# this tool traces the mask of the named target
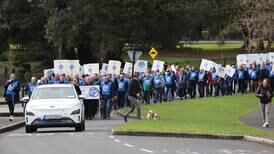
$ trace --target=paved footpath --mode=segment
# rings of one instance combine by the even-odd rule
[[[271,131],[274,132],[274,107],[273,104],[270,112],[270,127],[266,128],[264,128],[262,127],[263,123],[262,121],[262,117],[261,112],[259,107],[257,110],[256,111],[249,113],[246,115],[242,117],[241,116],[241,121],[242,121],[247,124],[255,127],[258,128],[265,130]],[[259,106],[259,104],[257,105]]]

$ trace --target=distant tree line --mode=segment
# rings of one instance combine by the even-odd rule
[[[9,50],[11,44],[18,44],[35,55],[39,55],[44,60],[48,61],[54,59],[80,59],[81,63],[85,63],[95,61],[102,62],[106,62],[110,59],[120,59],[122,54],[123,49],[147,49],[153,46],[160,48],[174,48],[179,40],[197,40],[201,39],[203,30],[207,30],[212,37],[220,38],[220,40],[225,39],[229,32],[240,32],[245,43],[244,48],[251,53],[252,49],[251,41],[257,40],[258,44],[257,47],[261,47],[262,41],[267,40],[271,45],[274,22],[274,0],[266,0],[262,1],[258,0],[0,0],[0,52],[4,52]]]

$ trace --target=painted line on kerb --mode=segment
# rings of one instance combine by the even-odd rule
[[[112,139],[116,138],[115,137],[111,135],[112,136],[108,136]]]
[[[113,140],[118,143],[121,143],[121,141],[117,139]]]
[[[139,150],[149,153],[155,153],[155,152],[150,150],[144,149],[143,148]]]
[[[124,143],[125,146],[132,148],[135,146],[130,144]]]

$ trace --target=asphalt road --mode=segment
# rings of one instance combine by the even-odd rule
[[[37,133],[29,134],[25,134],[24,128],[19,129],[5,134],[0,134],[0,153],[3,154],[88,154],[92,153],[99,154],[146,154],[153,153],[176,154],[274,154],[274,148],[269,146],[262,145],[254,143],[250,143],[242,141],[219,140],[197,139],[174,138],[152,137],[140,137],[118,136],[111,136],[111,129],[115,126],[124,122],[121,118],[116,117],[110,120],[98,120],[86,121],[86,131],[82,132],[74,132],[74,129],[63,128],[53,129],[39,129]]]

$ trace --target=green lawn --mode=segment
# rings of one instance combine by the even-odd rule
[[[241,116],[246,114],[257,109],[258,105],[257,100],[254,95],[249,94],[247,95],[229,96],[223,97],[198,99],[194,100],[178,101],[175,102],[158,104],[154,105],[142,106],[142,116],[145,117],[148,110],[152,110],[159,113],[161,117],[161,119],[157,121],[153,120],[144,120],[134,121],[127,123],[115,128],[115,130],[124,131],[137,131],[160,132],[169,132],[198,133],[221,134],[246,135],[274,137],[274,133],[266,131],[253,127],[249,126],[245,124],[239,120]],[[123,112],[125,111],[121,110]]]
[[[223,50],[226,51],[224,50],[238,49],[242,47],[244,45],[242,44],[235,44],[231,43],[233,44],[226,44],[222,45],[214,44],[185,44],[184,47],[196,49],[199,49],[205,51],[212,51],[221,50],[219,51]]]
[[[161,60],[167,62],[169,64],[174,64],[185,65],[190,64],[188,65],[195,66],[197,69],[200,65],[201,61],[202,58],[194,57],[181,57],[169,55],[170,56],[163,56],[159,55],[154,59],[157,60]],[[147,54],[149,53],[143,53],[141,57],[140,56],[140,60],[148,60],[148,61],[152,66],[153,61],[149,55]],[[122,59],[126,62],[130,62],[130,60],[127,54],[126,53],[122,55]],[[217,63],[222,64],[224,63],[224,60],[220,58],[218,59],[210,59]],[[226,59],[226,64],[228,64],[235,63],[235,59]]]

